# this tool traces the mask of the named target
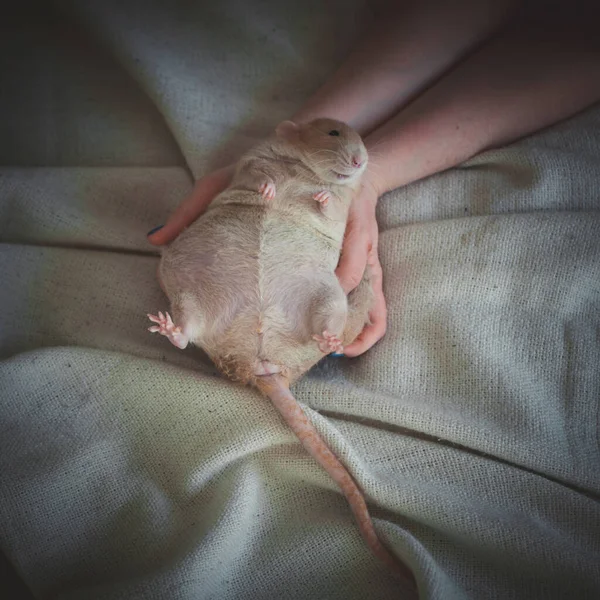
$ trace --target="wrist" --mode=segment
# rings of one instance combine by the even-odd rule
[[[361,181],[361,186],[359,192],[361,198],[372,205],[376,205],[379,198],[384,192],[381,185],[381,182],[378,177],[374,176],[368,167]]]

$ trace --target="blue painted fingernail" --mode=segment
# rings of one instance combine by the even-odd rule
[[[147,236],[149,236],[161,229],[163,226],[164,225],[160,225],[150,230],[147,234]]]
[[[333,357],[343,357],[346,356],[342,353],[331,353],[330,356]]]

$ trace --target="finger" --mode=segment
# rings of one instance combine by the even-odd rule
[[[217,194],[224,190],[230,182],[233,175],[234,165],[229,165],[197,181],[192,192],[176,209],[171,215],[163,227],[148,236],[148,240],[151,244],[159,246],[172,241],[186,227],[196,220],[204,211]]]
[[[369,267],[370,283],[376,298],[383,297],[383,271],[378,255],[377,240],[376,238],[368,254],[367,261]]]
[[[336,274],[346,294],[356,288],[362,279],[366,267],[368,256],[368,238],[365,232],[358,233],[354,233],[354,229],[345,238],[340,260],[336,270]]]
[[[385,298],[383,291],[383,274],[381,265],[378,258],[376,250],[373,248],[369,254],[370,279],[374,296],[374,303],[369,315],[371,321],[351,344],[345,347],[344,354],[349,357],[355,357],[367,351],[384,336],[387,328],[387,308]]]
[[[374,306],[370,314],[370,322],[353,342],[344,348],[344,355],[348,357],[355,357],[361,355],[382,339],[386,331],[387,323],[387,316],[384,296],[382,294],[377,297]]]

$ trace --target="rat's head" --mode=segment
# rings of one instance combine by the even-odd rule
[[[341,185],[354,184],[362,176],[368,161],[368,154],[360,135],[348,125],[340,121],[326,118],[321,118],[302,125],[298,125],[291,121],[283,121],[276,129],[276,134],[280,137],[295,145],[301,152],[303,162],[324,181]]]

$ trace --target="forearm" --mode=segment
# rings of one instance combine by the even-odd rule
[[[389,118],[466,54],[506,20],[516,2],[512,0],[423,0],[399,3],[398,7],[379,15],[368,33],[329,80],[298,110],[291,120],[304,122],[317,117],[335,118],[349,123],[364,135]]]
[[[492,40],[436,84],[398,115],[367,137],[366,144],[371,150],[371,174],[379,194],[456,165],[486,149],[505,144],[568,117],[600,100],[600,45],[580,27],[573,23],[567,27],[543,28],[521,23]]]

